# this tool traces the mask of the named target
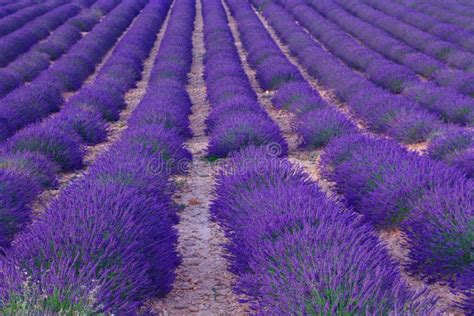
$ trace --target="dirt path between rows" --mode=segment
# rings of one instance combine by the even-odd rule
[[[87,172],[88,166],[94,163],[98,156],[106,151],[115,143],[119,140],[123,132],[127,127],[127,122],[130,116],[138,104],[145,94],[153,65],[160,46],[161,41],[169,19],[170,10],[158,34],[150,54],[144,62],[144,66],[141,80],[137,82],[137,87],[128,91],[125,96],[126,107],[120,114],[119,120],[108,124],[107,129],[107,141],[93,146],[87,146],[84,160],[85,168],[72,172],[64,173],[59,175],[59,181],[60,185],[57,189],[43,191],[33,204],[32,208],[34,214],[39,214],[46,210],[46,209],[53,199],[59,195],[61,191],[75,180],[80,178]],[[124,32],[111,50],[107,53],[106,58],[101,62],[102,67],[111,55],[113,51],[120,41],[125,35],[129,29],[128,27],[126,32]]]
[[[206,98],[206,85],[203,77],[204,69],[203,61],[205,50],[203,39],[203,29],[202,6],[201,1],[197,0],[195,27],[193,35],[193,60],[189,83],[187,87],[192,103],[191,128],[194,135],[185,145],[193,153],[193,161],[188,174],[184,176],[176,176],[175,179],[179,186],[175,201],[184,207],[180,213],[180,222],[177,226],[179,237],[178,250],[184,260],[177,270],[177,278],[174,285],[174,289],[163,299],[152,302],[152,312],[162,315],[241,315],[247,314],[245,305],[240,303],[238,297],[232,291],[234,275],[229,272],[222,245],[225,241],[224,235],[217,223],[211,221],[209,210],[214,182],[215,168],[205,160],[208,143],[208,137],[204,134],[205,125],[204,121],[208,115],[210,107]]]
[[[439,282],[432,284],[427,284],[415,276],[409,275],[402,265],[407,262],[408,254],[407,243],[401,230],[391,232],[381,232],[379,235],[380,240],[385,244],[387,249],[392,257],[400,266],[402,276],[413,289],[420,289],[427,285],[431,292],[439,296],[438,307],[442,310],[446,310],[449,315],[463,315],[462,310],[453,306],[462,299],[462,295],[454,295],[448,286]],[[254,10],[260,20],[280,49],[291,63],[296,66],[305,79],[330,105],[334,105],[343,114],[356,124],[361,133],[376,135],[369,131],[368,131],[364,122],[351,115],[348,105],[337,98],[332,91],[328,90],[321,86],[315,78],[308,74],[307,70],[292,56],[288,47],[282,43],[276,33],[263,16],[258,11]],[[294,152],[290,152],[289,157],[290,161],[303,167],[306,172],[310,174],[313,180],[317,181],[321,188],[330,196],[335,196],[333,185],[320,176],[319,157],[323,150],[310,152],[304,151]],[[426,149],[426,143],[404,146],[410,150],[422,154]],[[384,135],[377,135],[379,137]]]

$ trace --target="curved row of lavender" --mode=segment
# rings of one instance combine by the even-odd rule
[[[443,164],[407,151],[392,141],[359,136],[348,136],[336,140],[329,145],[321,158],[322,174],[329,180],[335,183],[335,191],[343,196],[347,204],[355,210],[363,214],[365,219],[381,230],[400,228],[406,234],[409,247],[407,269],[430,281],[435,280],[448,281],[458,291],[465,291],[467,298],[460,306],[470,315],[474,310],[474,298],[471,293],[474,286],[474,261],[472,246],[474,242],[474,181],[467,179],[464,174]]]
[[[80,7],[74,4],[66,3],[64,0],[61,6],[53,8],[43,15],[33,20],[14,32],[0,38],[0,67],[5,67],[9,63],[15,59],[21,54],[25,52],[32,46],[39,41],[49,36],[51,32],[60,26],[71,17],[76,15],[80,12]]]
[[[208,156],[210,160],[226,157],[229,153],[242,149],[252,144],[257,146],[266,145],[273,147],[276,152],[283,156],[287,154],[288,146],[275,122],[270,118],[262,106],[258,103],[256,95],[251,86],[248,78],[242,67],[239,55],[234,43],[234,38],[228,25],[226,13],[219,0],[205,0],[203,4],[204,34],[204,40],[206,51],[204,62],[205,70],[205,76],[208,98],[211,105],[211,111],[206,121],[207,129],[210,139],[208,150]],[[268,79],[272,84],[276,84],[280,79],[278,73],[274,73]]]
[[[441,40],[434,36],[418,29],[388,15],[376,10],[369,6],[357,0],[336,0],[336,2],[354,15],[388,33],[412,47],[447,64],[452,67],[464,70],[470,70],[474,65],[474,54],[468,52],[459,48],[452,44],[445,41]]]
[[[411,292],[400,276],[399,272],[370,226],[363,223],[361,216],[346,210],[340,204],[330,201],[302,170],[268,152],[265,147],[256,148],[252,146],[232,156],[217,178],[216,196],[211,206],[211,214],[224,228],[228,241],[227,245],[232,271],[238,276],[236,290],[251,297],[252,306],[259,315],[354,315],[425,314],[435,313],[433,298],[421,299],[422,293]]]
[[[52,113],[59,110],[64,101],[63,93],[78,90],[90,75],[94,73],[96,67],[137,15],[145,4],[144,0],[137,1],[127,0],[116,7],[89,33],[75,44],[67,53],[57,60],[52,65],[29,84],[14,90],[0,101],[0,142],[4,141],[29,124],[37,122]]]
[[[165,168],[170,161],[179,161],[183,153],[190,158],[190,153],[183,148],[183,137],[174,127],[170,127],[163,119],[168,114],[168,119],[179,119],[182,127],[189,124],[188,116],[181,113],[190,112],[191,104],[185,88],[187,80],[185,74],[189,72],[192,59],[192,48],[191,39],[195,14],[194,2],[190,0],[179,0],[174,3],[167,29],[154,65],[146,95],[132,114],[128,128],[117,143],[94,163],[85,176],[68,187],[39,220],[20,236],[8,253],[3,264],[1,290],[4,312],[22,312],[35,311],[78,314],[112,313],[120,315],[136,314],[144,302],[149,298],[165,295],[170,289],[175,277],[174,271],[180,260],[176,251],[177,234],[173,226],[177,220],[177,208],[172,199],[174,187]],[[160,0],[152,0],[141,15],[147,14],[149,19],[162,19],[163,9],[170,5]],[[150,36],[156,28],[155,22],[143,23],[142,36]],[[132,53],[136,48],[129,47],[127,52]],[[168,76],[162,76],[166,68]]]
[[[2,187],[1,194],[2,198],[1,213],[1,222],[0,247],[8,247],[14,235],[30,221],[31,211],[28,205],[45,189],[52,188],[57,185],[56,179],[60,172],[67,172],[83,167],[84,146],[96,144],[106,140],[106,121],[118,120],[120,111],[125,107],[124,94],[135,85],[141,76],[142,64],[152,48],[157,32],[165,18],[169,3],[165,2],[163,7],[150,6],[139,17],[115,49],[110,58],[99,72],[95,80],[80,90],[76,96],[67,102],[60,112],[41,123],[30,125],[15,135],[0,147],[1,177],[9,185]],[[127,8],[131,17],[139,12],[145,1],[140,4],[136,1],[131,1],[119,11],[124,13]],[[122,21],[127,21],[121,15],[114,17]]]
[[[461,291],[472,289],[474,266],[472,254],[474,215],[474,183],[461,172],[425,157],[408,152],[393,141],[369,138],[352,133],[347,136],[331,142],[322,159],[322,166],[325,177],[334,182],[336,191],[344,197],[347,204],[355,210],[365,215],[364,219],[380,229],[402,228],[407,235],[410,245],[410,263],[408,268],[414,272],[421,273],[423,277],[438,279],[448,279]],[[264,6],[264,13],[272,25],[282,25],[281,20],[290,21],[283,10],[272,10],[275,4]],[[280,29],[280,32],[288,32],[281,37],[289,36],[302,45],[302,38],[290,27]],[[447,152],[452,149],[452,144],[439,145],[439,150]],[[472,308],[472,301],[467,300],[463,307],[469,312]],[[472,132],[469,136],[472,142]],[[465,133],[469,131],[460,129]]]
[[[0,38],[15,31],[20,28],[29,23],[34,19],[43,15],[47,13],[51,10],[67,3],[67,0],[50,0],[44,2],[36,3],[21,10],[15,13],[0,19]]]
[[[414,71],[405,65],[394,62],[382,55],[364,46],[333,23],[305,4],[304,0],[292,0],[290,1],[279,1],[291,12],[295,19],[305,27],[308,31],[312,35],[333,54],[341,59],[344,63],[358,71],[362,72],[370,81],[396,94],[400,93],[417,104],[438,115],[446,122],[474,126],[474,99],[459,93],[454,89],[440,86],[420,79]],[[345,19],[344,23],[349,24],[350,19]],[[324,5],[323,1],[319,1],[318,6]]]
[[[237,23],[241,40],[247,53],[247,59],[251,67],[256,70],[256,76],[260,86],[265,89],[276,91],[273,102],[277,108],[291,111],[295,116],[292,126],[296,133],[301,137],[300,148],[320,148],[336,137],[356,132],[356,128],[353,123],[335,109],[327,104],[321,97],[304,79],[297,68],[289,62],[269,34],[254,12],[249,3],[235,0],[226,0]]]
[[[22,1],[10,1],[10,3],[3,3],[1,7],[0,8],[0,18],[3,18],[7,16],[15,13],[23,9],[33,5],[37,3],[35,0],[26,0]]]
[[[425,15],[428,15],[440,21],[447,24],[452,24],[456,25],[461,28],[470,32],[474,32],[474,21],[470,17],[464,16],[460,13],[468,13],[462,5],[456,2],[450,1],[414,1],[396,0],[395,2],[407,7],[409,7]],[[459,13],[455,14],[457,9],[460,9]],[[471,13],[474,14],[474,12],[471,8]]]
[[[39,74],[50,66],[54,61],[58,59],[82,38],[82,32],[89,32],[100,20],[104,16],[118,4],[118,1],[102,0],[98,0],[92,7],[83,9],[81,13],[70,18],[53,32],[44,40],[37,42],[28,44],[27,52],[22,48],[16,48],[23,46],[18,44],[18,38],[5,44],[5,48],[16,55],[8,57],[13,61],[7,66],[0,70],[0,74],[3,79],[0,83],[0,97],[4,96],[13,90],[36,78]],[[57,14],[53,12],[44,16],[51,15],[47,19],[55,19]],[[15,47],[14,51],[10,50],[9,45]],[[8,36],[0,40],[0,47],[2,47],[1,42]],[[31,29],[27,32],[31,33]]]
[[[411,9],[386,0],[379,1],[367,0],[362,0],[362,2],[369,5],[373,8],[379,11],[397,19],[420,30],[432,35],[445,41],[450,42],[462,49],[472,53],[474,52],[474,43],[473,36],[474,34],[464,29],[451,24],[442,23],[438,20],[431,17],[423,13],[417,12]]]
[[[345,101],[356,116],[364,120],[368,128],[376,132],[386,134],[404,143],[416,143],[427,139],[431,133],[438,129],[441,124],[435,116],[418,107],[415,103],[401,96],[393,94],[377,86],[358,73],[342,63],[312,39],[310,35],[304,31],[302,27],[296,24],[289,13],[276,3],[266,3],[259,0],[252,2],[257,6],[265,4],[263,13],[268,18],[269,22],[283,42],[287,45],[292,53],[308,71],[310,75],[316,78],[327,88],[331,89],[339,99]]]
[[[453,69],[430,55],[419,51],[415,48],[408,45],[400,39],[395,38],[390,34],[363,20],[353,15],[345,9],[333,1],[307,1],[313,8],[317,10],[328,19],[359,40],[365,45],[381,54],[389,59],[394,61],[407,67],[424,77],[434,81],[439,85],[454,89],[460,93],[470,96],[474,91],[474,78],[471,72]],[[424,100],[421,96],[419,102],[440,104],[446,96],[441,93],[434,101]],[[413,89],[423,97],[423,92]],[[454,100],[446,100],[454,103]],[[449,92],[451,90],[447,90],[445,94]],[[430,94],[435,94],[431,90]]]

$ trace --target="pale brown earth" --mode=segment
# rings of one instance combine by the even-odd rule
[[[64,188],[71,184],[71,182],[82,177],[86,173],[88,168],[97,158],[101,154],[105,152],[115,143],[119,140],[122,133],[127,128],[127,121],[133,111],[144,95],[147,87],[153,64],[159,48],[167,20],[158,34],[150,55],[144,62],[144,67],[141,80],[137,83],[137,87],[128,91],[125,96],[126,108],[120,114],[120,119],[115,122],[109,123],[107,127],[107,141],[93,146],[85,146],[86,153],[84,160],[85,168],[72,172],[63,173],[59,175],[59,185],[57,189],[47,190],[41,193],[32,204],[33,214],[38,215],[45,211],[55,197],[56,198]],[[96,72],[100,69],[110,57],[113,51],[120,41],[126,34],[130,26],[120,37],[114,46],[109,51],[102,62],[96,68]],[[97,74],[90,76],[88,80],[91,81],[91,78]]]
[[[447,285],[439,282],[432,284],[428,284],[424,282],[417,276],[410,276],[402,266],[407,261],[409,249],[407,242],[401,237],[402,233],[392,234],[388,232],[380,232],[379,238],[383,241],[393,259],[399,263],[402,277],[407,281],[408,285],[414,289],[418,290],[424,287],[428,287],[428,293],[432,293],[439,297],[438,306],[441,310],[445,310],[448,315],[463,315],[462,310],[453,306],[463,298],[461,294],[453,294],[451,288]],[[352,115],[347,105],[336,97],[333,92],[322,87],[291,54],[288,47],[282,43],[270,25],[259,12],[255,10],[258,17],[279,47],[291,63],[297,67],[302,74],[304,78],[330,105],[334,105],[350,119],[355,122],[361,133],[372,134],[365,128],[366,124]],[[329,197],[338,198],[332,189],[333,185],[320,176],[319,157],[323,150],[310,152],[301,150],[289,153],[289,160],[294,163],[302,167]],[[425,142],[419,144],[407,145],[406,148],[419,154],[424,154],[429,143]],[[272,114],[272,110],[268,110],[269,114],[278,122],[280,118]]]
[[[207,153],[208,139],[204,132],[205,126],[204,122],[209,112],[209,106],[206,96],[205,82],[203,76],[204,67],[203,62],[205,51],[203,39],[202,1],[198,0],[196,4],[196,13],[195,28],[193,36],[193,62],[187,89],[192,102],[191,128],[194,136],[186,142],[186,147],[193,153],[193,160],[188,173],[184,176],[176,176],[175,180],[179,185],[178,191],[175,196],[175,201],[183,207],[180,213],[180,222],[177,226],[179,238],[178,250],[183,260],[182,264],[177,268],[177,278],[174,284],[174,289],[163,299],[157,299],[149,303],[152,312],[162,315],[241,315],[249,314],[245,304],[238,302],[242,298],[232,292],[232,285],[236,277],[228,271],[228,263],[224,257],[225,251],[222,246],[226,239],[218,224],[212,221],[209,207],[213,193],[214,178],[217,168],[209,163],[205,158]]]

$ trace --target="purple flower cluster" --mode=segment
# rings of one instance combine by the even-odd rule
[[[474,42],[472,39],[473,33],[466,30],[455,25],[440,22],[440,21],[425,14],[395,3],[384,0],[380,1],[368,0],[363,0],[363,2],[380,11],[388,15],[404,22],[410,25],[445,41],[450,42],[459,47],[469,52],[474,52]]]
[[[27,24],[32,20],[45,14],[54,9],[67,3],[67,1],[63,0],[51,0],[41,3],[36,2],[36,3],[5,17],[0,20],[0,38],[15,31]]]
[[[255,302],[253,307],[261,314],[281,315],[306,314],[355,314],[428,313],[434,311],[433,300],[421,301],[418,293],[411,292],[401,278],[397,269],[371,227],[363,223],[358,215],[329,200],[302,170],[268,153],[266,148],[250,147],[233,156],[217,178],[216,198],[211,206],[212,215],[223,227],[229,240],[227,247],[232,270],[238,277],[237,290],[251,296]]]
[[[426,139],[441,124],[436,117],[419,108],[415,103],[401,96],[395,95],[376,86],[371,82],[342,63],[313,40],[311,36],[304,31],[301,26],[296,25],[290,14],[277,4],[271,3],[264,6],[263,13],[284,43],[288,45],[289,49],[308,70],[311,75],[319,79],[323,85],[333,90],[338,97],[347,102],[352,111],[359,117],[363,119],[370,129],[382,133],[386,133],[400,141],[407,143],[415,143]],[[253,3],[257,6],[264,4],[263,0],[254,0]]]
[[[247,52],[250,64],[256,70],[257,78],[263,89],[278,90],[273,101],[278,108],[288,109],[297,115],[293,124],[296,132],[302,139],[300,146],[306,148],[318,148],[328,143],[332,138],[354,132],[355,128],[351,122],[333,108],[329,107],[316,91],[309,86],[295,66],[291,64],[273,40],[248,3],[231,0],[227,2],[235,19],[237,20],[242,42]],[[275,78],[279,78],[279,85],[269,85],[267,73],[275,71]]]
[[[468,70],[474,66],[474,55],[459,48],[457,46],[442,40],[415,27],[409,25],[395,18],[380,11],[376,10],[360,1],[348,0],[335,0],[344,8],[359,18],[377,27],[418,50],[443,62],[453,67],[461,69]]]
[[[78,6],[71,4],[67,4],[55,8],[38,18],[32,21],[21,28],[1,38],[0,39],[0,66],[4,67],[23,53],[27,51],[35,44],[39,41],[49,36],[50,32],[62,25],[65,21],[79,13],[80,9]]]
[[[424,1],[407,3],[402,0],[397,2],[407,7],[409,7],[425,15],[424,19],[427,21],[427,17],[428,15],[436,19],[437,21],[433,28],[437,25],[448,26],[449,24],[458,25],[457,29],[461,28],[472,33],[474,30],[474,22],[469,18],[463,15],[466,13],[465,7],[454,1],[434,1],[426,2]],[[471,46],[470,42],[465,38],[465,45]],[[452,35],[455,36],[457,31],[451,28],[453,31]],[[445,33],[445,36],[451,37],[449,35]],[[409,21],[413,21],[411,17]],[[472,14],[474,11],[470,10]]]
[[[77,7],[70,4],[59,8],[52,11],[25,26],[25,33],[30,37],[22,39],[22,45],[18,44],[19,39],[16,35],[14,41],[7,41],[8,37],[13,37],[20,30],[0,39],[0,50],[3,46],[8,52],[3,54],[3,58],[17,58],[0,71],[0,75],[4,78],[0,84],[0,96],[2,97],[13,90],[36,78],[40,73],[49,67],[52,61],[58,59],[82,37],[81,32],[84,30],[78,25],[79,21],[87,20],[91,28],[97,24],[102,16],[107,13],[117,5],[117,1],[104,0],[100,0],[90,8],[77,15],[78,11]],[[35,43],[37,38],[40,34],[33,36],[30,30],[38,28],[38,24],[43,20],[55,24],[50,27],[56,26],[60,26],[44,40],[31,47],[27,53],[21,54],[24,51],[22,47],[27,48]],[[40,30],[49,31],[43,27],[49,25],[41,26]],[[69,18],[68,22],[59,25]],[[6,45],[1,45],[3,40]]]
[[[55,170],[47,173],[56,176],[59,171],[69,171],[82,168],[84,152],[83,148],[84,144],[96,144],[105,140],[106,136],[106,125],[107,113],[113,113],[117,119],[119,111],[125,106],[124,95],[141,78],[132,74],[140,74],[143,68],[143,62],[148,55],[156,38],[157,31],[164,21],[168,10],[169,2],[158,4],[153,1],[143,11],[130,29],[114,50],[111,56],[92,83],[88,85],[66,104],[64,108],[56,115],[40,123],[29,126],[20,131],[3,144],[0,150],[0,160],[13,155],[18,155],[19,159],[24,155],[35,155],[43,157],[45,170]],[[4,215],[5,224],[18,228],[14,231],[21,230],[24,219],[17,218],[17,209],[2,204],[2,212],[10,216]],[[109,70],[119,68],[125,69],[120,81],[110,77]],[[37,182],[43,184],[45,175],[29,172],[28,176],[31,182]],[[6,168],[20,177],[24,177],[25,170],[11,170],[10,164],[4,164]],[[47,187],[40,184],[38,191],[32,190],[36,195]],[[137,5],[136,1],[129,9],[133,12]],[[31,199],[19,200],[26,205]],[[56,170],[50,168],[49,164],[57,166]],[[11,234],[4,240],[11,240]],[[31,212],[27,207],[23,212]],[[6,194],[15,187],[7,189]],[[8,241],[1,245],[7,247]],[[45,99],[45,105],[48,105],[48,99]],[[46,95],[38,95],[44,98]],[[35,163],[31,168],[36,167]]]
[[[469,89],[469,82],[472,82],[472,74],[465,72],[451,69],[434,58],[418,51],[412,47],[390,36],[390,35],[374,26],[354,16],[333,2],[324,0],[310,3],[313,8],[317,10],[327,18],[335,23],[347,32],[356,37],[365,45],[394,61],[406,66],[416,72],[435,81],[440,85],[450,87],[450,89],[444,90],[437,89],[438,93],[429,87],[429,83],[423,83],[426,89],[420,91],[421,95],[427,95],[423,98],[415,99],[419,102],[443,116],[445,120],[467,124],[472,123],[472,104],[470,106],[471,110],[465,109],[467,112],[462,120],[449,116],[449,107],[445,105],[446,98],[450,98],[449,102],[455,103],[454,108],[462,112],[470,103],[469,99],[461,98],[453,93],[453,89],[465,94],[470,94]],[[412,81],[409,87],[405,87],[405,91],[415,85]],[[467,103],[463,106],[456,105],[460,102]],[[406,95],[413,99],[410,93]]]
[[[7,16],[15,13],[36,3],[34,0],[27,0],[18,2],[10,0],[10,3],[4,2],[6,3],[2,3],[2,5],[0,8],[0,18],[3,18]]]
[[[240,58],[234,43],[234,39],[229,27],[225,11],[219,0],[211,0],[203,2],[204,32],[204,40],[206,49],[205,60],[205,78],[208,97],[212,108],[209,116],[207,128],[210,138],[208,153],[210,159],[225,157],[231,152],[240,150],[252,144],[257,146],[269,144],[275,144],[281,156],[287,154],[288,146],[275,122],[270,118],[260,105],[240,62]],[[269,87],[277,86],[285,80],[280,69],[273,73],[268,72],[261,78]]]
[[[474,202],[473,198],[474,183],[461,172],[442,163],[408,152],[393,141],[371,138],[364,136],[347,136],[336,140],[330,144],[321,158],[322,174],[329,180],[335,183],[335,189],[353,209],[365,215],[366,220],[383,229],[401,227],[407,235],[410,246],[410,269],[422,273],[428,277],[451,277],[457,274],[461,275],[467,270],[471,269],[474,263],[472,254],[474,214]]]
[[[144,6],[144,1],[130,1],[124,2],[108,14],[101,23],[96,26],[90,33],[79,41],[64,55],[28,85],[21,86],[0,100],[0,142],[5,140],[27,125],[38,121],[55,111],[57,111],[64,101],[61,95],[62,92],[77,90],[89,76],[95,71],[95,67],[115,43],[119,37],[127,28],[135,17]]]
[[[432,159],[444,161],[451,165],[462,169],[470,178],[474,177],[474,131],[460,128],[449,129],[443,130],[433,136],[428,148],[428,153]]]
[[[354,17],[347,18],[341,14],[351,15],[331,2],[332,6],[324,6],[322,1],[315,4],[319,10],[329,16],[327,20],[315,10],[308,6],[301,0],[280,0],[287,8],[291,8],[291,12],[296,19],[331,52],[342,60],[349,66],[365,73],[368,79],[378,85],[395,93],[401,93],[425,108],[441,116],[445,121],[468,125],[474,124],[474,102],[470,97],[460,94],[452,88],[443,87],[420,80],[409,66],[398,60],[393,61],[363,45],[347,34],[337,25],[330,21],[331,17],[345,26],[345,30],[354,33],[359,29],[360,20]],[[368,37],[367,32],[361,30],[364,39]],[[352,24],[357,24],[353,29]],[[332,10],[334,7],[339,10]]]
[[[191,105],[185,87],[187,79],[182,80],[179,74],[190,70],[192,59],[191,39],[195,14],[194,0],[183,0],[174,3],[166,32],[162,40],[159,52],[156,58],[146,95],[134,111],[127,130],[122,135],[120,141],[94,163],[83,178],[67,188],[38,221],[34,222],[26,232],[20,235],[6,255],[2,268],[0,290],[3,311],[25,313],[39,307],[43,313],[67,312],[73,314],[113,313],[118,314],[136,314],[143,303],[151,297],[164,296],[171,289],[175,276],[175,269],[180,260],[176,250],[177,234],[174,228],[177,208],[172,199],[174,188],[164,168],[170,159],[177,161],[181,159],[184,138],[160,116],[146,120],[148,113],[152,114],[164,109],[171,119],[189,121],[184,112],[189,113]],[[145,21],[155,15],[161,22],[171,1],[152,0],[133,25],[131,32],[139,25],[147,28],[138,33],[145,37],[160,29],[153,20]],[[158,69],[163,69],[167,65],[178,72],[172,77],[162,78]],[[135,33],[136,43],[143,43]],[[137,49],[128,47],[129,55]],[[183,39],[187,44],[181,47]],[[179,126],[190,124],[182,122]]]

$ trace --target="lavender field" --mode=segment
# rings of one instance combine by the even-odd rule
[[[0,315],[474,315],[474,2],[470,0],[0,0]]]

